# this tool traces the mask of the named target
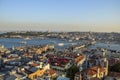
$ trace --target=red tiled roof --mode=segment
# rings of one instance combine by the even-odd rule
[[[75,63],[77,63],[83,59],[85,58],[83,57],[85,56],[82,55],[78,56],[78,57],[74,59]]]
[[[48,72],[48,74],[52,75],[56,73],[57,72],[51,69],[50,69],[46,71]]]
[[[34,67],[36,66],[39,66],[39,64],[34,63],[30,65]]]
[[[105,70],[99,66],[95,66],[90,68],[86,70],[85,69],[85,73],[88,75],[93,75],[97,74],[97,70],[99,67],[99,72],[104,72]]]
[[[20,58],[18,56],[16,57],[9,57],[6,59],[15,59]]]
[[[64,58],[54,57],[56,58],[49,58],[48,63],[55,65],[56,66],[62,66],[60,65],[65,64],[69,62],[69,60]],[[55,64],[53,64],[53,63],[54,63]]]

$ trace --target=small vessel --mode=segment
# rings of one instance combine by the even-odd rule
[[[76,45],[76,43],[71,43],[71,45]]]
[[[58,46],[63,46],[65,44],[63,43],[58,43]]]
[[[28,37],[24,38],[24,40],[31,40],[29,39],[31,38]]]
[[[96,42],[97,41],[93,41],[92,43],[91,41],[91,44],[95,44]]]
[[[69,42],[72,42],[72,40],[69,40]]]
[[[19,42],[22,44],[26,44],[28,42],[24,41]]]
[[[44,40],[44,37],[40,37],[40,39]]]
[[[0,49],[4,49],[4,45],[0,45]]]
[[[50,41],[51,43],[56,44],[56,41]]]

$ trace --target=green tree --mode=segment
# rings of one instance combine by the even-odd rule
[[[75,73],[79,71],[78,67],[74,65],[72,67],[67,70],[67,77],[71,78],[70,79],[70,80],[74,80]]]
[[[120,63],[118,63],[110,67],[110,71],[116,72],[120,72]]]

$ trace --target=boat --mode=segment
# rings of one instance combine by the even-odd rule
[[[71,45],[76,45],[76,43],[71,43]]]
[[[4,45],[0,45],[0,49],[4,49]]]
[[[58,43],[58,46],[64,46],[64,43]]]
[[[31,40],[29,39],[31,38],[28,37],[24,38],[24,40]]]
[[[91,41],[91,44],[95,44],[96,42],[97,41],[93,41],[92,43]]]
[[[72,42],[72,40],[69,40],[69,42]]]
[[[24,41],[19,42],[22,44],[26,44],[28,42]]]

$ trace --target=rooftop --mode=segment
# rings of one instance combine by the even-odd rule
[[[104,72],[105,70],[99,66],[94,66],[90,68],[85,70],[85,73],[88,75],[93,75],[97,74],[97,70],[99,69],[99,72]]]

